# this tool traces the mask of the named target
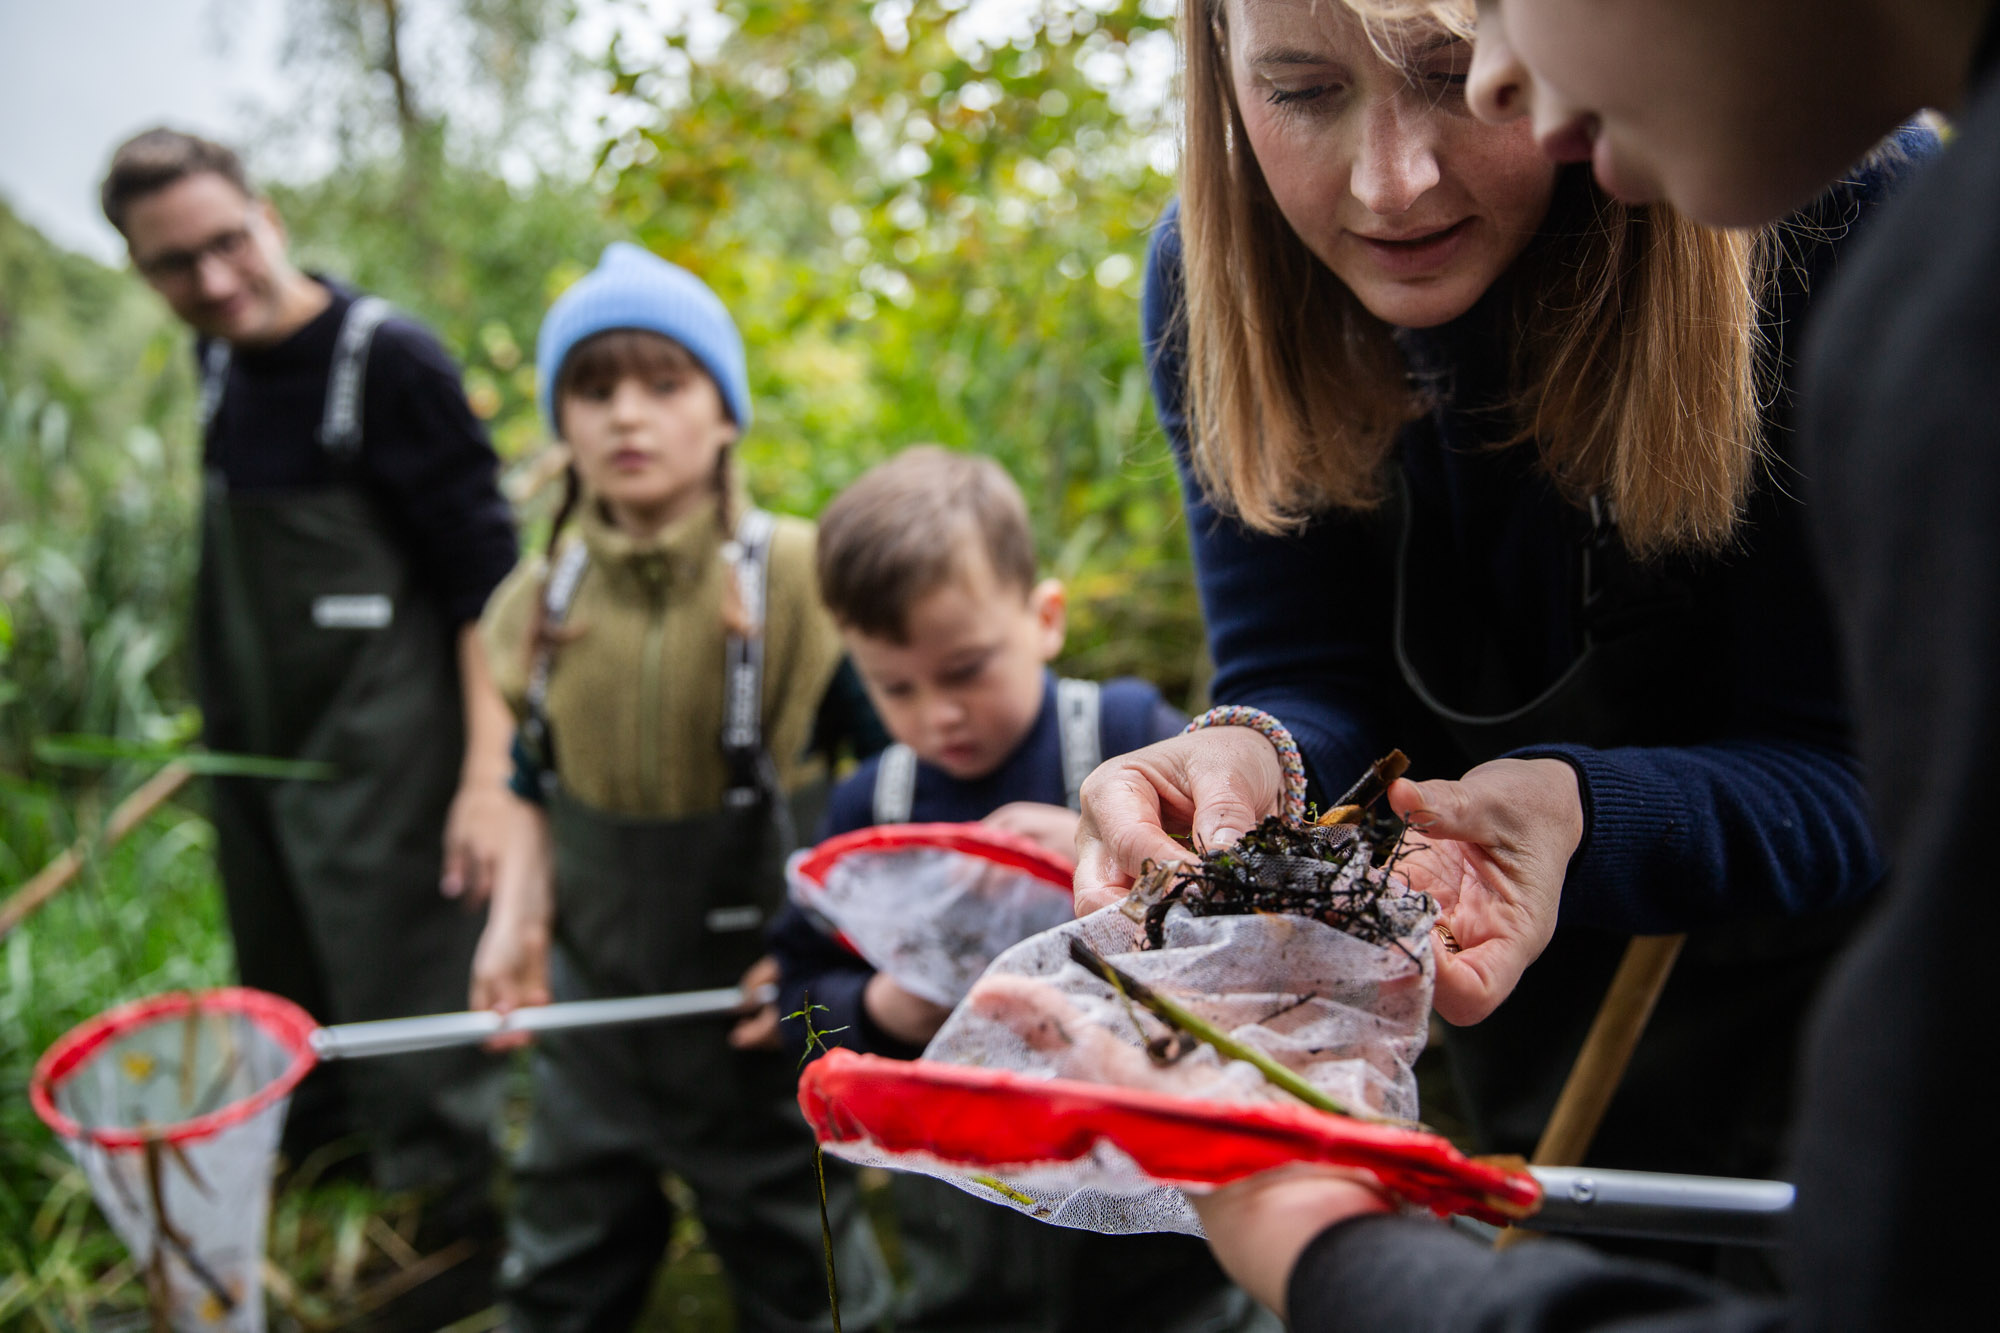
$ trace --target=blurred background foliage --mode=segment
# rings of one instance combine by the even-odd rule
[[[863,469],[907,444],[930,440],[998,457],[1027,490],[1045,563],[1072,587],[1068,671],[1145,674],[1188,703],[1200,691],[1200,629],[1170,463],[1148,404],[1136,319],[1147,232],[1171,190],[1171,0],[885,0],[872,4],[729,0],[715,8],[618,0],[296,0],[287,47],[298,97],[237,137],[281,208],[301,262],[387,296],[434,327],[464,366],[468,395],[507,460],[525,474],[549,443],[533,409],[535,332],[546,304],[614,239],[631,238],[703,275],[737,314],[749,348],[757,416],[743,449],[754,491],[772,507],[809,515]],[[52,246],[0,202],[0,890],[16,887],[146,776],[143,764],[67,769],[36,758],[37,741],[77,732],[172,748],[195,735],[184,633],[199,469],[189,339],[136,278]],[[28,1111],[24,1091],[34,1056],[67,1027],[121,998],[229,979],[206,822],[195,794],[163,809],[114,852],[91,855],[70,891],[0,943],[0,1326],[77,1328],[138,1297],[121,1249],[96,1222],[73,1167]],[[323,1205],[291,1200],[293,1251],[279,1257],[312,1310],[338,1312],[337,1295],[313,1288],[315,1236],[345,1235],[357,1207],[350,1193]],[[524,509],[532,537],[546,498]]]

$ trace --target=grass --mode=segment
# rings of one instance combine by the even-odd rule
[[[213,861],[213,833],[194,795],[164,807],[117,848],[89,858],[78,880],[0,943],[0,1328],[57,1331],[147,1327],[142,1284],[125,1249],[96,1208],[82,1172],[29,1106],[27,1090],[35,1059],[64,1031],[116,1003],[160,991],[229,984],[234,970]],[[409,1247],[417,1219],[414,1205],[346,1180],[288,1186],[274,1201],[268,1248],[274,1279],[267,1281],[275,1328],[332,1329],[349,1322],[419,1257]],[[109,807],[111,791],[0,777],[0,883],[12,888]],[[705,1246],[687,1194],[670,1182],[683,1214],[641,1328],[731,1333],[735,1320],[719,1265]],[[451,1333],[475,1333],[498,1326],[498,1310],[460,1322]],[[115,793],[121,796],[137,775],[117,774]],[[308,1164],[296,1176],[305,1180],[320,1174]]]

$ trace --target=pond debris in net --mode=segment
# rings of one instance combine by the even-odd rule
[[[1319,820],[1297,823],[1271,815],[1227,848],[1203,850],[1197,860],[1150,864],[1123,905],[1124,912],[1143,926],[1147,950],[1163,947],[1165,916],[1178,903],[1198,917],[1263,913],[1310,917],[1367,943],[1396,947],[1430,908],[1428,899],[1392,882],[1390,873],[1404,850],[1405,822],[1390,814],[1369,809],[1408,765],[1400,750],[1380,760]]]

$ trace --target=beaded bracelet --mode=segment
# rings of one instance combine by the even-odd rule
[[[1301,753],[1291,733],[1277,718],[1257,708],[1245,706],[1223,706],[1213,708],[1193,719],[1186,729],[1185,735],[1208,727],[1233,726],[1249,728],[1264,736],[1275,748],[1285,784],[1283,812],[1288,821],[1299,822],[1305,817],[1307,784]]]

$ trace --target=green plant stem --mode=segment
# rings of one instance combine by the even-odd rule
[[[1411,1127],[1409,1122],[1352,1109],[1307,1082],[1263,1052],[1236,1039],[1199,1016],[1109,963],[1080,939],[1072,937],[1069,951],[1073,960],[1114,988],[1117,992],[1144,1007],[1170,1027],[1215,1049],[1223,1058],[1244,1061],[1258,1070],[1269,1082],[1316,1109],[1374,1123]]]

